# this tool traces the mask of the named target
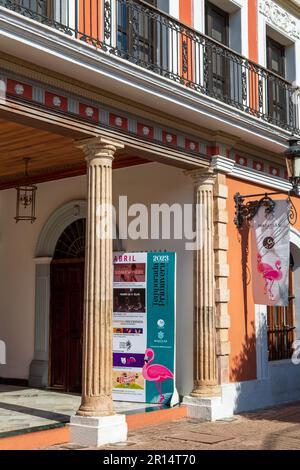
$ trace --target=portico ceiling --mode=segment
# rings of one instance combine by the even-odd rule
[[[4,189],[15,186],[17,183],[21,182],[24,176],[24,163],[23,159],[26,157],[31,157],[29,172],[34,182],[40,182],[83,174],[86,172],[84,156],[81,150],[74,145],[74,139],[65,135],[61,135],[42,129],[30,127],[21,123],[11,121],[4,119],[0,119],[0,189]],[[146,162],[131,154],[127,151],[121,155],[117,155],[114,164],[115,168]]]

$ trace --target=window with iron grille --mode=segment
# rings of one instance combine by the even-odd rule
[[[295,331],[295,307],[294,284],[293,261],[291,258],[289,281],[289,303],[287,307],[275,306],[267,306],[267,323],[268,345],[268,360],[272,361],[288,359],[292,358],[293,350],[292,345],[294,341]]]
[[[129,57],[127,58],[134,58],[139,63],[150,64],[154,65],[156,57],[157,37],[156,39],[157,33],[158,21],[151,18],[151,15],[143,10],[133,6],[127,5],[126,2],[117,0],[116,6],[117,10],[117,20],[118,36],[117,40],[118,48],[127,53]],[[147,0],[148,4],[154,7],[157,7],[157,0]]]

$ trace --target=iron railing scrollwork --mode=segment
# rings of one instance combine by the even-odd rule
[[[106,53],[115,55],[191,89],[237,109],[300,136],[300,117],[299,113],[300,89],[280,76],[251,61],[227,47],[200,33],[173,18],[142,0],[0,0],[0,5],[36,21],[57,29]]]

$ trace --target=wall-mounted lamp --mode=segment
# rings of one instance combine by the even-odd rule
[[[300,181],[300,148],[299,139],[293,138],[289,140],[289,148],[285,152],[286,164],[289,180],[292,185],[292,189],[290,193],[293,194],[297,194],[298,188]]]
[[[298,186],[300,183],[300,148],[299,139],[292,137],[289,141],[289,147],[285,152],[286,164],[289,180],[293,188],[288,193],[281,191],[276,192],[247,195],[241,195],[240,193],[236,193],[234,197],[236,210],[235,215],[234,222],[238,229],[242,228],[244,222],[248,222],[253,219],[260,207],[265,207],[266,214],[267,214],[273,211],[276,202],[269,196],[281,194],[287,194],[291,204],[291,209],[289,214],[287,214],[290,224],[295,225],[297,218],[297,211],[290,197],[298,193]],[[255,197],[261,197],[257,200],[252,200],[245,202],[246,199]]]

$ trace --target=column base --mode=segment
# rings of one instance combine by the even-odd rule
[[[33,359],[30,365],[29,384],[29,386],[36,388],[46,388],[48,385],[48,361],[46,360],[41,360]]]
[[[221,388],[219,385],[215,385],[203,384],[194,389],[191,393],[191,396],[196,398],[200,398],[213,397],[221,396]]]
[[[70,422],[70,442],[82,445],[85,445],[93,447],[99,447],[107,444],[111,444],[119,442],[125,442],[127,439],[127,425],[125,415],[110,415],[112,416],[94,417],[72,416]]]
[[[183,400],[183,404],[187,406],[187,414],[188,418],[192,418],[197,419],[204,421],[214,421],[226,418],[232,417],[232,408],[226,408],[222,400],[221,396],[209,397],[202,397],[185,396]]]

